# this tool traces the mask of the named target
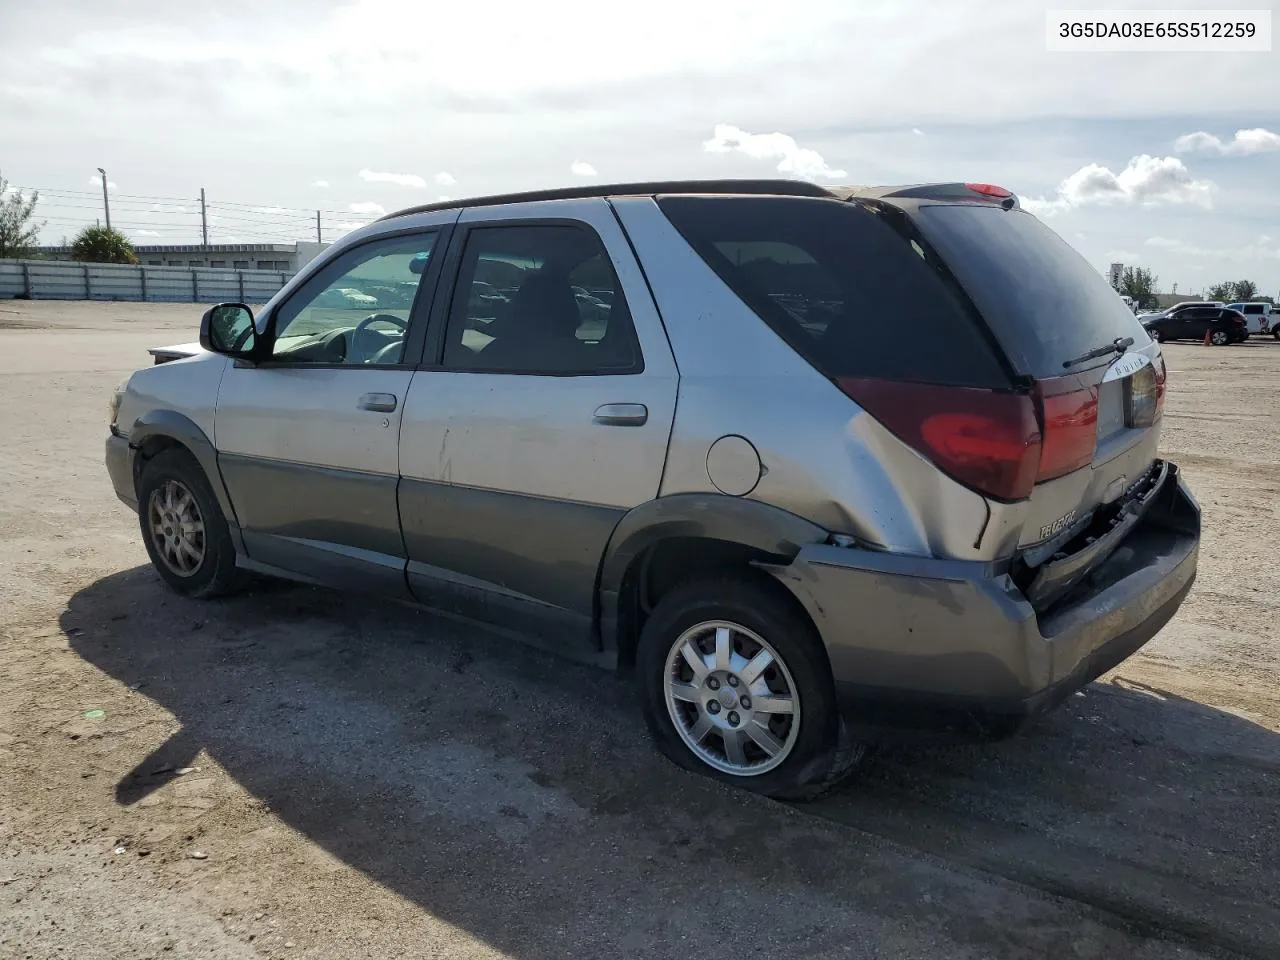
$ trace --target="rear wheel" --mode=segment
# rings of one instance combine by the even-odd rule
[[[676,589],[663,597],[644,626],[637,653],[638,678],[646,721],[661,751],[682,767],[779,799],[809,799],[827,790],[848,775],[867,753],[866,745],[849,741],[838,713],[829,665],[816,631],[802,612],[776,594],[768,583],[733,577],[702,580]]]
[[[154,456],[143,467],[138,485],[139,517],[142,536],[154,567],[168,585],[178,593],[197,598],[210,598],[231,592],[241,585],[244,578],[236,566],[235,551],[227,524],[202,468],[186,449],[169,448]]]
[[[1217,346],[1225,345],[1229,342],[1230,338],[1226,331],[1220,329],[1211,331],[1210,340],[1211,344]]]

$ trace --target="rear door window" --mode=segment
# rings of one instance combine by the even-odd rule
[[[696,252],[754,312],[822,373],[832,378],[861,377],[981,387],[1007,386],[1008,378],[995,347],[962,294],[925,259],[925,250],[889,221],[900,212],[840,201],[802,198],[669,196],[658,198],[659,207]]]
[[[1099,271],[1031,213],[985,204],[922,204],[917,207],[914,218],[978,307],[1019,372],[1035,377],[1062,376],[1065,362],[1120,338],[1133,337],[1135,345],[1147,342],[1143,328]]]
[[[452,303],[444,352],[444,366],[452,369],[514,374],[553,375],[595,375],[641,373],[643,364],[631,317],[607,252],[594,232],[583,225],[523,224],[472,228],[468,235]]]

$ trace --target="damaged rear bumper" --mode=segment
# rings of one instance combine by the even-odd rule
[[[1139,504],[1085,561],[1062,568],[1052,604],[1032,603],[1007,574],[993,564],[912,557],[825,545],[806,545],[789,566],[769,568],[807,608],[826,645],[843,711],[857,727],[971,735],[1008,733],[1123,661],[1148,641],[1172,618],[1195,582],[1200,534],[1200,508],[1173,464],[1162,464],[1159,482],[1143,492]]]

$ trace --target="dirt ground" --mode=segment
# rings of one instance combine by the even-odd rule
[[[1182,465],[1205,511],[1200,579],[1177,618],[1139,654],[1014,741],[981,747],[897,749],[878,755],[864,777],[814,805],[781,806],[676,770],[651,750],[629,688],[620,681],[419,610],[305,587],[272,584],[224,603],[187,602],[166,591],[147,564],[133,515],[113,497],[102,461],[108,391],[157,345],[193,339],[198,306],[0,302],[0,719],[0,958],[481,958],[648,957],[1103,958],[1280,957],[1280,376],[1280,343],[1269,340],[1222,348],[1170,344],[1164,452]]]

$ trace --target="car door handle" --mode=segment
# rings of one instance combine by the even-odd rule
[[[358,409],[369,411],[387,413],[395,411],[399,400],[394,394],[384,393],[367,393],[360,397],[358,404]]]
[[[644,404],[632,403],[614,403],[600,406],[596,409],[593,419],[595,423],[605,425],[628,426],[638,426],[646,423],[648,414],[647,408]]]

